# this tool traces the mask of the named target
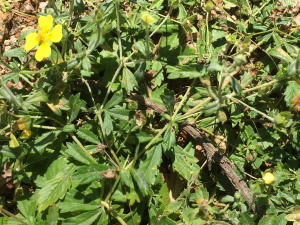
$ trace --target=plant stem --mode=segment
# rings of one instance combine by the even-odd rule
[[[25,81],[32,87],[34,87],[33,83],[28,80],[28,78],[23,75],[19,73],[19,76]]]
[[[0,77],[0,86],[2,86],[3,90],[7,96],[6,98],[10,101],[14,103],[16,106],[21,108],[25,111],[27,111],[27,108],[23,105],[22,105],[11,91],[2,81],[2,77]]]
[[[33,124],[33,127],[38,128],[44,129],[55,130],[63,130],[63,128],[61,127],[55,127],[49,126],[37,125]]]
[[[149,28],[147,25],[145,31],[146,29],[146,46],[147,50],[146,48],[146,53],[147,57],[146,55],[147,59],[149,55],[149,43],[150,45],[149,40]]]
[[[168,13],[164,19],[156,28],[151,34],[150,37],[151,37],[160,29],[170,16],[171,12],[172,14],[173,7],[170,7],[170,9]]]
[[[94,108],[95,106],[95,100],[94,100],[92,92],[90,86],[87,81],[83,78],[81,78],[83,82],[84,82],[87,87],[91,97],[93,104]]]
[[[274,122],[274,118],[273,118],[258,110],[250,106],[238,99],[232,97],[231,99],[238,102],[243,105],[247,107],[253,111],[254,111],[259,114],[261,115],[272,122]]]
[[[183,115],[178,117],[173,120],[174,123],[178,121],[182,120],[182,118],[185,118],[190,115],[196,113],[199,109],[201,107],[205,104],[209,102],[209,101],[213,98],[209,97],[208,98],[199,103],[199,104],[189,111]]]
[[[20,73],[25,74],[34,74],[41,73],[49,71],[52,67],[51,68],[41,69],[43,70],[31,71],[23,70],[19,71]]]
[[[68,133],[77,144],[81,149],[94,163],[98,164],[97,162],[89,153],[84,147],[74,134],[73,132],[68,132]]]
[[[116,4],[116,12],[117,26],[117,30],[118,40],[119,48],[120,60],[122,60],[122,46],[121,41],[120,28],[119,13],[119,2],[116,1],[115,6]]]
[[[28,224],[19,218],[17,217],[13,214],[6,210],[1,207],[0,206],[0,210],[5,214],[12,217],[18,221],[23,224],[28,225]]]
[[[166,124],[164,128],[159,131],[161,132],[157,133],[157,134],[146,146],[142,151],[138,154],[137,159],[143,155],[152,145],[165,131],[168,127],[169,125],[169,124],[170,123]]]
[[[121,176],[118,176],[115,181],[111,189],[106,197],[104,201],[107,202],[108,202],[108,201],[113,193],[118,184],[120,180]]]
[[[227,13],[227,11],[222,8],[215,0],[212,0],[212,1],[216,6],[217,4],[217,7],[227,15],[232,21],[230,21],[236,24],[235,20],[233,19],[231,15]]]
[[[173,121],[178,113],[182,106],[186,100],[189,93],[192,87],[193,87],[196,80],[195,78],[192,83],[188,88],[184,96],[178,106],[173,115],[171,120]]]
[[[119,221],[121,225],[127,225],[127,223],[125,223],[123,219],[116,213],[114,209],[109,206],[106,202],[102,201],[101,200],[101,205],[102,205],[107,208],[108,211],[112,213],[115,218]]]

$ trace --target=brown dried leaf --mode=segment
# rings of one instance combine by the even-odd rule
[[[295,97],[291,100],[292,108],[296,111],[298,111],[296,112],[300,111],[300,90]]]

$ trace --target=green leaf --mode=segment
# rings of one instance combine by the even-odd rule
[[[104,109],[108,109],[113,107],[117,105],[124,100],[124,96],[123,92],[118,92],[114,94],[106,104],[104,108]]]
[[[77,135],[84,140],[85,140],[92,143],[97,144],[101,143],[100,142],[100,141],[96,135],[90,131],[84,128],[79,128],[77,132]]]
[[[142,80],[144,77],[144,76],[146,69],[146,62],[141,62],[143,63],[140,63],[137,69],[134,74],[134,76],[138,82]]]
[[[172,124],[169,124],[167,130],[165,132],[163,139],[167,146],[167,149],[169,149],[174,146],[176,145],[176,140],[175,133],[176,132],[172,131]]]
[[[272,33],[272,34],[275,44],[277,47],[281,47],[282,43],[282,40],[279,35],[275,32]]]
[[[68,189],[70,188],[71,184],[71,175],[75,172],[76,168],[77,167],[73,164],[69,164],[64,170],[64,172],[59,172],[56,176],[56,177],[46,182],[46,185],[38,192],[38,196],[39,196],[37,200],[38,207],[38,211],[40,212],[44,210],[50,205],[54,202],[56,202],[59,198],[63,198]]]
[[[105,131],[105,132],[108,136],[113,130],[113,125],[112,120],[109,113],[106,110],[104,113],[105,116],[104,117],[103,127]]]
[[[17,148],[12,148],[6,145],[2,145],[1,147],[0,145],[0,155],[3,156],[15,159],[20,159],[24,157],[27,153],[28,152],[24,150],[22,146],[16,147]]]
[[[177,65],[181,63],[184,63],[185,60],[198,57],[196,53],[195,55],[195,49],[193,49],[187,46],[183,47],[179,47],[173,50],[164,51],[160,56],[161,61],[167,62],[169,64],[173,65]]]
[[[59,212],[59,207],[56,206],[54,202],[49,208],[48,211],[48,215],[46,216],[47,220],[47,224],[50,225],[56,225],[58,222],[59,215],[58,210]]]
[[[174,95],[175,95],[173,90],[171,91],[170,91],[167,89],[164,90],[164,95],[162,95],[160,96],[167,110],[169,115],[172,116],[174,108],[175,102],[175,100]]]
[[[91,71],[91,62],[89,58],[88,57],[84,57],[82,61],[82,68],[86,71]]]
[[[290,63],[294,60],[289,56],[289,54],[285,52],[282,48],[278,47],[273,48],[268,50],[268,54],[270,54],[270,55],[275,57],[285,62]]]
[[[102,206],[94,200],[89,199],[88,197],[84,195],[80,192],[79,191],[74,189],[70,189],[66,194],[64,200],[58,203],[57,204],[57,205],[60,209],[60,213],[70,212],[79,211],[89,211],[98,209],[98,208]],[[73,178],[73,177],[75,174],[71,177]]]
[[[80,184],[88,184],[94,182],[92,181],[103,179],[104,177],[102,174],[102,172],[104,172],[108,170],[108,166],[99,164],[91,163],[90,162],[89,166],[82,166],[78,167],[77,172],[72,175],[72,179],[75,180],[80,180]]]
[[[144,157],[146,159],[142,159],[140,163],[139,170],[140,171],[142,172],[148,183],[153,185],[155,181],[155,178],[159,172],[158,169],[159,165],[160,166],[162,159],[162,149],[160,144],[159,144],[149,149],[151,150],[147,151]]]
[[[209,103],[204,106],[203,111],[205,114],[205,116],[208,116],[214,113],[216,113],[220,106],[221,105],[217,102],[211,102],[213,103]]]
[[[285,97],[284,99],[287,105],[287,106],[291,107],[292,106],[291,101],[297,94],[300,90],[300,85],[295,81],[291,81],[287,87],[286,88],[284,92]]]
[[[193,65],[184,65],[180,68],[178,68],[178,70],[173,71],[168,77],[169,79],[186,78],[192,79],[197,78],[203,76],[207,73],[205,65],[195,65],[191,64]]]
[[[18,43],[19,43],[30,33],[37,31],[40,31],[37,29],[32,29],[34,30],[30,30],[26,31],[20,35],[18,39]]]
[[[156,86],[160,86],[162,82],[164,79],[163,68],[161,62],[157,61],[154,61],[152,66],[152,70],[155,70],[156,71],[154,77],[155,77],[154,80],[154,85]]]
[[[25,101],[26,102],[48,102],[49,100],[47,94],[42,90],[39,91],[32,95],[28,97]]]
[[[131,174],[133,178],[137,184],[139,188],[139,189],[144,196],[148,195],[148,194],[150,190],[149,185],[148,185],[146,180],[140,171],[136,170],[131,168],[130,171]]]
[[[78,13],[79,14],[83,13],[85,9],[85,7],[82,0],[75,0],[74,3],[74,11]]]
[[[118,119],[128,121],[130,112],[130,110],[128,110],[120,106],[115,106],[115,107],[110,109],[106,111],[105,112],[109,114],[109,115]]]
[[[66,132],[75,132],[76,130],[75,125],[73,124],[67,124],[69,125],[65,125],[63,128],[63,131]]]
[[[231,86],[236,94],[239,95],[243,89],[241,85],[235,78],[231,76],[230,79],[231,77],[230,82]]]
[[[27,56],[27,54],[24,50],[24,48],[15,48],[4,52],[3,55],[5,57],[22,57]]]
[[[36,218],[35,220],[36,214],[35,216],[37,207],[36,204],[36,203],[37,202],[28,200],[24,200],[22,201],[18,201],[18,208],[22,214],[26,219],[26,222],[30,224],[35,224],[36,222]]]
[[[127,91],[127,95],[128,94],[132,91],[135,86],[138,86],[138,84],[135,77],[134,76],[130,70],[126,67],[124,67],[123,70],[122,83],[122,87]]]
[[[120,174],[121,178],[121,182],[131,188],[135,187],[133,185],[132,178],[130,174],[130,171],[124,169],[122,170],[121,170]]]
[[[85,154],[81,148],[75,143],[71,143],[67,142],[67,148],[69,148],[64,151],[69,157],[71,157],[80,162],[85,164],[94,163],[94,162],[89,156]]]
[[[292,76],[293,76],[299,71],[300,61],[299,59],[294,60],[287,68],[286,71],[287,71],[287,75]]]
[[[70,123],[76,119],[80,110],[81,106],[82,106],[82,102],[80,100],[80,93],[79,93],[74,96],[75,95],[71,95],[69,99],[69,105],[70,109],[68,110],[69,114],[69,123]]]
[[[250,225],[254,225],[253,219],[252,216],[251,218],[249,214],[245,213],[241,213],[240,218],[240,220],[241,224]]]
[[[76,216],[72,216],[65,218],[64,223],[64,224],[73,225],[92,225],[94,222],[100,215],[102,211],[102,209],[98,209],[91,211],[82,213]]]
[[[140,41],[138,41],[132,46],[134,47],[144,56],[146,56],[147,55],[146,50],[146,46],[145,48],[144,42]]]
[[[156,8],[156,9],[160,8],[164,1],[165,0],[154,0],[151,5],[150,8],[152,9]]]

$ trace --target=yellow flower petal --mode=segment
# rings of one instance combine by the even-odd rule
[[[55,43],[59,42],[62,38],[62,26],[63,25],[59,24],[55,26],[52,30],[48,36],[47,34],[47,40],[48,38],[51,42],[55,42]]]
[[[269,185],[270,184],[274,182],[275,180],[273,173],[269,172],[266,172],[263,177],[263,178],[265,182],[265,184]]]
[[[37,32],[35,32],[28,34],[26,37],[26,42],[24,48],[26,51],[30,51],[32,49],[37,45],[39,44],[39,41]]]
[[[39,17],[38,22],[40,30],[43,30],[41,31],[45,34],[47,33],[51,30],[53,23],[53,17],[50,15],[45,16],[47,17],[43,16]]]
[[[39,46],[37,51],[35,55],[35,59],[38,61],[42,61],[43,59],[44,58],[49,57],[51,53],[51,48],[47,42],[42,42],[40,46]]]

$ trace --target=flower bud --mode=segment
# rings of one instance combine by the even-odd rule
[[[130,101],[128,104],[128,108],[130,111],[134,111],[138,109],[138,105],[137,101]]]
[[[238,54],[237,56],[233,57],[234,60],[237,66],[241,66],[247,63],[246,55],[242,54]]]
[[[204,8],[207,12],[211,12],[214,8],[214,3],[213,5],[212,1],[208,0],[210,1],[208,1],[205,3],[204,4]]]

